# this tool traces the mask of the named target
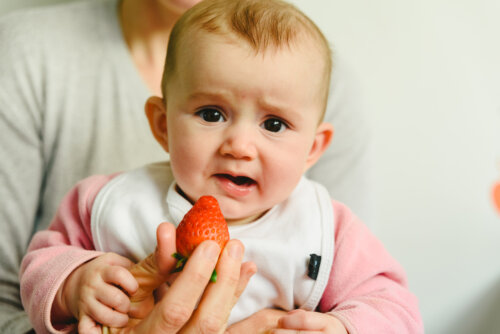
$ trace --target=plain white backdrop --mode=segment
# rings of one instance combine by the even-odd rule
[[[419,298],[427,333],[438,334],[500,333],[500,216],[493,207],[491,200],[491,187],[500,177],[500,4],[498,0],[378,0],[308,0],[294,0],[324,31],[333,44],[335,51],[354,69],[371,124],[375,151],[374,171],[376,182],[376,223],[372,228],[407,271],[411,288]],[[72,0],[0,0],[0,15],[27,6],[42,5]]]

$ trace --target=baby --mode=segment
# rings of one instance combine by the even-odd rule
[[[176,24],[170,38],[162,87],[163,97],[152,97],[147,101],[145,110],[154,137],[170,156],[170,162],[158,163],[116,175],[90,177],[76,186],[64,200],[49,230],[35,235],[22,265],[22,299],[32,321],[44,330],[59,325],[55,319],[79,318],[59,302],[77,296],[75,284],[71,284],[71,272],[81,270],[110,251],[138,261],[154,251],[156,227],[164,220],[178,224],[197,199],[209,194],[216,198],[228,223],[231,237],[241,240],[245,246],[245,257],[257,265],[258,273],[253,277],[231,313],[229,324],[236,323],[263,309],[269,308],[291,311],[297,321],[279,322],[282,328],[304,331],[346,333],[423,333],[416,299],[408,289],[404,271],[362,223],[342,204],[331,199],[324,187],[305,178],[303,173],[318,160],[333,138],[333,125],[321,121],[326,107],[332,62],[328,43],[316,25],[295,7],[279,0],[205,0],[185,13]],[[105,312],[121,312],[113,307],[113,293],[104,293],[88,302],[88,309],[101,310],[103,317],[95,320],[107,326]],[[117,275],[121,278],[103,284],[103,291],[118,291],[126,297],[134,283],[130,275]],[[36,293],[49,290],[56,292],[49,294]],[[119,264],[112,267],[121,270]]]

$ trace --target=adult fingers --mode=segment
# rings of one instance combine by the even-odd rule
[[[256,264],[250,261],[242,263],[240,273],[240,278],[234,294],[233,299],[232,308],[236,304],[239,298],[245,289],[249,281],[253,275],[257,272],[257,268]]]
[[[243,244],[238,240],[230,240],[227,244],[222,253],[216,267],[217,275],[217,281],[209,285],[205,291],[198,307],[193,316],[183,329],[184,332],[193,333],[200,331],[204,333],[218,333],[225,328],[230,312],[235,302],[233,302],[236,290],[239,284],[241,267],[241,262],[243,258],[244,248]]]
[[[219,246],[214,241],[205,241],[197,247],[187,262],[183,270],[163,297],[161,301],[155,306],[153,310],[133,331],[135,333],[160,333],[165,334],[176,333],[188,322],[197,303],[208,283],[213,270],[217,262],[220,250]]]
[[[146,258],[134,265],[129,269],[131,273],[137,281],[138,285],[138,289],[130,298],[131,303],[129,315],[134,318],[144,318],[154,306],[153,291],[163,284],[169,274],[173,269],[175,265],[175,259],[171,256],[175,251],[175,227],[169,223],[161,223],[157,229],[157,247],[155,251]]]
[[[176,250],[176,230],[174,225],[169,223],[163,223],[158,226],[157,231],[157,243],[158,245],[155,252],[155,260],[157,267],[158,273],[165,277],[165,276],[169,275],[176,264],[176,260],[171,256]]]
[[[131,267],[130,270],[141,286],[141,289],[151,289],[151,291],[165,281],[166,278],[174,268],[176,262],[172,255],[175,251],[175,227],[169,223],[161,223],[157,229],[157,246],[155,252],[151,254],[146,258]]]

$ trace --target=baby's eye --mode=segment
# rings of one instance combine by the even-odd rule
[[[214,108],[205,108],[195,113],[199,116],[205,121],[208,122],[222,122],[225,120],[223,114],[218,110]]]
[[[271,132],[278,133],[283,131],[288,127],[286,123],[283,121],[279,119],[275,118],[272,118],[265,120],[261,126],[266,130]]]

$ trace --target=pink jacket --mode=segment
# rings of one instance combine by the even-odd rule
[[[319,306],[320,312],[328,312],[342,321],[350,333],[423,333],[423,326],[416,297],[409,291],[405,274],[403,268],[390,256],[381,243],[355,215],[344,205],[332,200],[335,214],[335,242],[334,259],[328,284]],[[102,254],[95,251],[90,228],[92,205],[101,188],[116,175],[108,176],[92,176],[80,182],[64,199],[54,220],[48,230],[38,232],[32,239],[21,267],[21,297],[25,308],[37,333],[67,333],[75,330],[75,326],[51,323],[51,309],[57,290],[72,271],[85,262]]]

